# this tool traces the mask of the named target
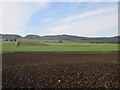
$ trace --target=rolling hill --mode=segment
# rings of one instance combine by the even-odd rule
[[[24,37],[20,36],[21,35],[11,34],[0,34],[0,38],[4,39],[2,40],[7,39],[31,39],[35,40],[33,39],[44,40],[66,40],[78,42],[82,42],[93,43],[118,43],[119,42],[120,44],[120,36],[108,37],[98,37],[100,38],[96,37],[84,37],[78,36],[68,35],[62,34],[64,35],[48,35],[44,36],[34,35],[28,35]]]

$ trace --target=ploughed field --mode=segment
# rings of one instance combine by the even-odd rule
[[[120,88],[118,73],[118,71],[120,68],[118,65],[118,55],[116,54],[86,54],[62,52],[62,53],[51,52],[29,53],[31,52],[27,53],[28,52],[24,53],[13,53],[3,54],[3,58],[2,63],[3,63],[2,74],[2,84],[3,88],[50,88],[96,88],[100,87],[107,88]]]

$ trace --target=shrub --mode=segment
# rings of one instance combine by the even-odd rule
[[[58,42],[63,43],[63,41],[61,40]]]

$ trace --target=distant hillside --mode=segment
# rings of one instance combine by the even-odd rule
[[[40,39],[40,36],[36,35],[28,35],[23,38],[32,39]]]
[[[43,36],[43,39],[54,39],[67,40],[76,41],[77,40],[81,40],[85,38],[86,39],[88,37],[82,37],[69,35],[57,35],[55,36]]]
[[[82,37],[78,36],[66,35],[57,35],[53,36],[45,36],[41,37],[41,39],[46,40],[63,40],[76,41],[83,42],[96,43],[118,43],[116,42],[120,41],[120,36],[110,37],[101,37],[97,38],[93,37],[94,38],[88,37]],[[119,38],[119,39],[118,40],[118,38]]]
[[[0,34],[0,38],[5,39],[15,39],[22,38],[20,35],[12,34]]]
[[[64,35],[48,35],[44,36],[34,35],[28,35],[24,37],[23,37],[19,35],[11,34],[0,34],[1,37],[2,35],[2,39],[23,39],[21,38],[30,39],[36,39],[40,40],[38,39],[43,40],[65,40],[74,41],[81,42],[96,43],[118,43],[118,40],[120,43],[120,36],[108,37],[102,37],[96,38],[98,37],[91,37],[93,38],[89,37],[84,37],[78,36],[68,35],[62,34]]]

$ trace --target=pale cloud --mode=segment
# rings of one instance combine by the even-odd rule
[[[16,2],[12,3],[13,2],[9,3],[2,3],[2,18],[1,16],[0,21],[2,21],[2,31],[0,32],[5,33],[11,33],[9,32],[13,33],[18,31],[17,30],[20,28],[22,28],[26,27],[26,25],[30,20],[33,14],[43,8],[47,6],[47,3],[14,3]]]
[[[0,25],[0,30],[2,30],[2,14],[0,14]],[[0,2],[0,13],[2,12],[2,4]]]
[[[52,20],[52,18],[46,18],[42,20],[42,22],[46,22],[45,23],[53,21]]]
[[[88,36],[93,36],[97,35],[98,36],[102,36],[109,35],[109,36],[117,34],[115,35],[119,34],[117,33],[118,29],[117,31],[118,23],[118,17],[117,10],[117,8],[115,13],[114,10],[114,9],[104,9],[106,10],[101,10],[85,13],[81,15],[78,15],[66,18],[59,21],[58,21],[57,25],[58,24],[57,26],[49,27],[45,29],[45,33],[53,34],[57,35],[58,34],[66,34],[64,33],[73,35]],[[80,19],[84,17],[85,19],[83,21],[77,22],[71,22],[76,19]],[[103,14],[103,13],[111,11],[111,13],[107,14]],[[115,29],[117,30],[112,30],[112,32],[110,31],[111,29]],[[97,15],[97,14],[101,14],[102,15]],[[63,24],[61,22],[62,20]],[[86,18],[89,17],[91,18]],[[104,33],[107,32],[109,33]]]
[[[60,23],[65,23],[73,21],[80,19],[82,19],[94,16],[108,12],[115,10],[117,10],[117,7],[111,7],[113,8],[109,8],[98,10],[92,11],[81,14],[69,17],[63,19],[58,22]]]

